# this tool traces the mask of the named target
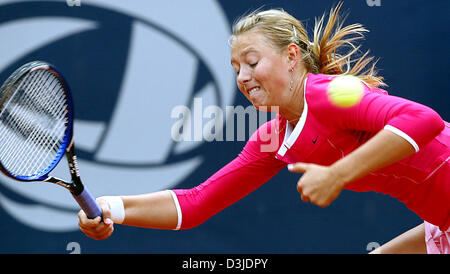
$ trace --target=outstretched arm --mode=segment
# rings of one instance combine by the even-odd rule
[[[103,223],[99,217],[93,220],[88,219],[82,210],[79,214],[79,225],[82,231],[88,236],[95,239],[105,239],[113,233],[113,222],[128,225],[148,228],[167,229],[188,229],[199,225],[218,212],[242,198],[266,182],[279,171],[287,165],[274,157],[275,151],[269,152],[263,152],[267,144],[278,137],[278,133],[268,127],[268,122],[254,133],[240,154],[236,158],[214,174],[203,183],[190,189],[178,189],[134,196],[125,196],[101,197],[97,199],[103,211]],[[274,134],[271,139],[259,134]]]
[[[161,191],[159,192],[130,196],[122,196],[125,210],[125,218],[123,222],[124,225],[136,226],[140,227],[160,229],[175,229],[177,225],[177,212],[175,203],[169,191]]]
[[[78,215],[79,219],[79,226],[82,232],[91,238],[98,240],[106,239],[113,233],[114,229],[113,224],[114,222],[126,225],[149,228],[164,229],[176,229],[178,216],[174,199],[169,191],[160,191],[158,192],[139,195],[104,197],[100,197],[96,200],[103,212],[103,223],[100,217],[93,219],[88,219],[84,212],[80,211]]]

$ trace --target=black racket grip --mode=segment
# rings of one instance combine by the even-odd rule
[[[96,202],[94,198],[89,192],[85,186],[83,190],[79,195],[74,195],[72,192],[72,195],[76,201],[77,201],[81,208],[86,214],[88,218],[93,219],[98,216],[102,217],[102,211]]]

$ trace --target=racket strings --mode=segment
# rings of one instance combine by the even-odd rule
[[[28,79],[31,77],[26,77],[13,91],[14,96],[7,102],[12,105],[9,109],[7,107],[6,119],[3,119],[5,124],[8,124],[10,129],[14,130],[15,135],[10,135],[9,134],[10,138],[6,144],[12,144],[11,141],[18,141],[16,135],[18,135],[25,138],[33,136],[31,132],[32,126],[27,120],[31,120],[30,112],[24,112],[28,100],[25,100],[26,94],[19,92],[23,89],[28,90],[29,86],[34,84],[35,79]],[[23,156],[24,151],[30,146],[19,145],[16,150],[3,150],[1,151],[11,152],[4,158],[11,160],[6,162],[11,162],[8,168],[11,170],[17,170],[17,166],[25,167],[23,164],[24,161],[11,161],[17,159],[24,159]],[[23,86],[22,83],[26,83]],[[22,158],[19,158],[20,155]]]
[[[6,130],[14,128],[17,129],[23,129],[23,121],[18,120],[9,115],[10,111],[15,112],[14,108],[11,110],[13,102],[16,102],[20,100],[18,93],[14,92],[10,92],[11,97],[6,100],[5,105],[0,114],[0,120],[4,126],[1,133],[2,138],[2,142],[0,143],[2,154],[2,161],[5,165],[10,166],[10,162],[14,159],[12,153],[19,152],[21,147],[19,143],[16,144],[18,147],[13,151],[11,145],[13,145],[15,140],[15,136]],[[21,81],[15,89],[21,89],[25,82],[26,81]],[[5,140],[5,136],[9,136],[6,138]]]
[[[17,157],[23,157],[20,159],[28,159],[28,161],[22,161],[21,163],[16,161],[13,166],[12,165],[10,169],[17,170],[20,166],[21,170],[18,170],[19,174],[23,174],[27,170],[39,170],[39,163],[47,164],[47,162],[43,162],[43,158],[46,158],[51,152],[49,149],[46,154],[41,153],[36,155],[40,157],[30,157],[30,155],[22,155],[25,153],[29,152],[29,146],[22,146],[22,148],[14,151],[16,153],[8,155],[10,159],[17,159]],[[37,126],[31,127],[32,131],[27,132],[27,135],[24,135],[24,132],[19,130],[20,135],[24,137],[28,136],[27,141],[33,141],[33,143],[40,143],[41,147],[43,145],[47,146],[49,142],[42,137],[46,136],[38,133],[43,130],[39,127],[39,123],[37,123]],[[33,96],[26,96],[29,94],[25,93],[20,97],[20,102],[22,102],[20,108],[23,109],[23,105],[33,106],[32,104]],[[39,117],[32,115],[34,113],[29,111],[24,113],[27,115],[22,115],[22,122],[20,125],[24,125],[23,121],[34,120]],[[34,82],[30,82],[29,87],[23,87],[29,89],[34,87]],[[31,126],[29,124],[25,126],[28,128]],[[31,158],[22,158],[26,156]],[[36,110],[36,106],[34,106],[35,112]],[[51,132],[48,136],[52,136]],[[19,108],[16,104],[16,109]],[[41,87],[38,92],[42,90]],[[14,113],[18,113],[16,110]],[[14,117],[13,115],[8,117]]]
[[[12,91],[13,97],[7,102],[9,107],[4,108],[7,111],[5,119],[2,119],[9,127],[11,129],[20,136],[28,139],[33,137],[32,130],[32,124],[28,121],[32,120],[31,114],[33,110],[27,99],[27,95],[26,92],[19,92],[22,90],[28,90],[30,86],[34,86],[38,78],[38,77],[31,78],[28,74]],[[23,154],[29,146],[20,145],[16,150],[1,150],[6,152],[8,151],[11,153],[6,155],[6,159],[10,160],[11,164],[9,167],[10,170],[16,170],[18,166],[23,164],[23,161],[16,161],[16,159],[25,159]],[[18,136],[11,134],[6,144],[12,144],[13,141],[16,142]],[[26,112],[27,105],[30,111]]]
[[[58,131],[64,133],[64,123],[59,123],[59,126],[54,126],[53,121],[58,121],[54,119],[60,117],[61,111],[66,108],[60,108],[58,103],[65,104],[61,99],[55,98],[52,92],[57,91],[60,87],[59,83],[55,77],[51,77],[51,82],[47,81],[42,81],[43,85],[40,85],[38,90],[39,91],[31,95],[37,95],[42,94],[43,90],[41,89],[47,89],[47,96],[30,96],[26,102],[30,104],[36,102],[40,104],[38,108],[40,116],[36,116],[35,118],[40,119],[30,135],[30,139],[35,143],[39,144],[41,148],[49,148],[46,153],[39,152],[36,156],[36,159],[32,161],[30,159],[21,167],[25,170],[41,170],[40,163],[45,167],[50,165],[60,145],[62,135],[57,137],[56,132]],[[44,99],[49,100],[54,98],[53,104],[49,104],[43,101]],[[46,117],[45,113],[47,116],[50,112],[50,117]],[[60,112],[55,114],[55,110]],[[33,89],[34,85],[29,88]],[[46,133],[42,132],[46,130]]]
[[[29,135],[29,130],[32,129],[32,125],[28,122],[31,118],[29,114],[31,112],[25,112],[27,107],[33,111],[37,111],[34,109],[32,109],[32,105],[27,105],[28,102],[24,101],[28,94],[19,92],[13,92],[13,96],[7,101],[7,106],[3,109],[5,117],[1,120],[6,124],[12,124],[16,125],[15,129],[21,134],[25,136]],[[25,77],[13,91],[19,91],[22,89],[26,90],[29,86],[35,84],[32,82],[27,82],[29,77]],[[37,81],[36,77],[29,81]],[[8,107],[11,103],[13,106]],[[10,115],[11,112],[14,115]],[[37,91],[40,92],[41,90]]]
[[[52,105],[48,104],[43,105],[45,111],[51,115],[42,122],[47,123],[49,121],[53,122],[47,128],[53,129],[45,135],[36,135],[39,139],[39,143],[44,144],[44,146],[50,148],[45,155],[43,153],[40,157],[35,163],[34,161],[35,167],[40,162],[46,159],[50,162],[45,164],[47,167],[51,162],[58,151],[63,139],[66,125],[64,119],[67,111],[65,107],[65,96],[64,98],[60,95],[64,95],[62,88],[58,80],[54,77],[50,86],[48,90],[56,94],[48,94],[55,100]]]
[[[36,120],[37,118],[36,124],[31,125],[31,130],[28,134],[29,137],[26,139],[35,142],[33,143],[38,143],[42,146],[52,146],[49,139],[53,135],[51,134],[45,135],[39,134],[44,128],[48,122],[48,119],[44,119],[47,117],[34,116],[33,114],[39,111],[39,113],[43,113],[46,109],[42,106],[42,102],[38,102],[43,98],[50,99],[42,96],[38,97],[32,95],[41,93],[45,87],[45,85],[40,85],[36,93],[28,95],[28,94],[24,92],[22,101],[28,106],[29,106],[31,111],[25,112],[27,116],[27,120],[29,119]],[[46,154],[38,154],[39,157],[31,161],[32,158],[29,158],[27,162],[23,162],[21,166],[19,166],[17,162],[14,168],[19,167],[23,169],[20,174],[27,170],[39,170],[41,162],[45,166],[51,164],[44,160],[53,152],[57,151],[48,150]],[[32,89],[35,88],[35,82],[30,82],[29,87],[24,87]],[[51,83],[47,88],[50,92],[54,87]],[[19,155],[28,151],[23,147],[22,151],[19,152]],[[35,77],[35,81],[40,78]],[[51,81],[55,83],[54,79]],[[47,83],[44,80],[43,83]]]
[[[23,176],[32,176],[41,171],[50,165],[59,151],[62,142],[65,135],[67,110],[65,93],[58,78],[50,72],[45,70],[38,70],[30,73],[14,86],[9,96],[6,100],[0,116],[1,125],[0,134],[2,141],[0,142],[1,160],[4,166],[13,174]]]

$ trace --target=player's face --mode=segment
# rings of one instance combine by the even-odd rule
[[[255,32],[248,32],[238,36],[233,40],[231,50],[231,63],[236,72],[236,79],[239,89],[256,108],[263,106],[280,106],[287,97],[285,92],[289,90],[289,80],[290,82],[289,71],[290,67],[288,58],[270,45],[262,34]]]

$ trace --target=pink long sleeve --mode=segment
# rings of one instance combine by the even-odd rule
[[[311,112],[321,121],[331,127],[336,127],[344,129],[357,130],[372,132],[377,132],[383,129],[390,130],[406,139],[417,151],[438,135],[444,128],[444,121],[435,111],[428,107],[412,101],[398,97],[388,95],[384,90],[378,89],[369,89],[366,85],[364,95],[360,103],[355,106],[347,108],[341,108],[333,105],[328,101],[326,93],[330,81],[334,76],[327,76],[321,75],[321,77],[309,77],[307,100],[310,105]]]

